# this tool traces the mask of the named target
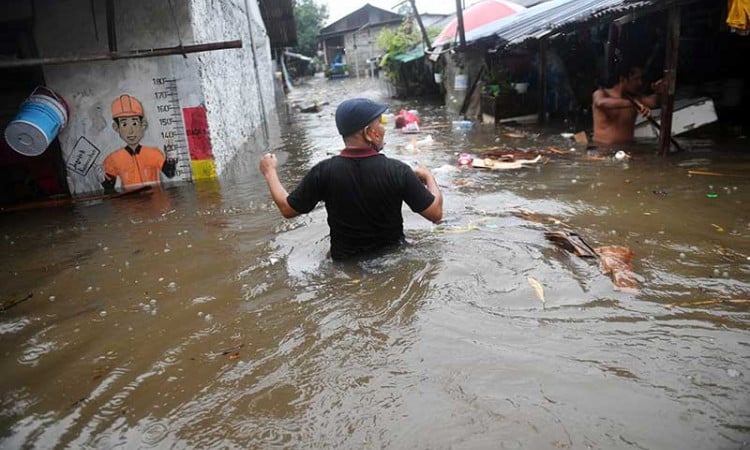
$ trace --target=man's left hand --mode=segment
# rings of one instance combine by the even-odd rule
[[[663,78],[656,81],[651,84],[651,87],[655,94],[662,95],[666,94],[667,85],[666,84]]]

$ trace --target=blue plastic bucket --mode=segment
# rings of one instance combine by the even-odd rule
[[[28,156],[38,156],[44,152],[57,135],[59,131],[67,122],[68,115],[67,110],[63,103],[59,102],[53,97],[32,94],[27,100],[22,103],[20,110],[5,129],[5,139],[9,146],[19,153]]]

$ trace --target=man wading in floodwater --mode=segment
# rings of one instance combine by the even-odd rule
[[[266,180],[272,197],[283,216],[289,218],[310,212],[320,200],[325,202],[330,230],[332,260],[341,260],[386,247],[401,244],[404,240],[402,210],[403,201],[415,212],[436,223],[442,219],[442,196],[434,177],[428,169],[420,166],[412,170],[410,166],[400,161],[388,158],[380,153],[384,145],[385,128],[381,123],[381,116],[389,106],[356,97],[342,102],[337,109],[335,118],[337,128],[346,146],[338,155],[320,162],[311,169],[292,193],[288,194],[278,178],[276,156],[268,153],[261,158],[259,167]]]
[[[643,87],[642,72],[641,67],[620,65],[617,83],[611,88],[599,88],[592,94],[593,102],[592,108],[593,114],[593,140],[599,144],[610,145],[629,143],[633,140],[635,123],[638,113],[645,117],[650,117],[651,111],[650,109],[658,105],[658,95],[664,94],[666,86],[662,80],[655,81],[651,86],[655,93],[647,96],[640,93]]]

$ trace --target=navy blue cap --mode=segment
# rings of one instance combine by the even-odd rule
[[[364,128],[370,123],[381,115],[388,109],[388,105],[377,103],[365,98],[355,98],[346,100],[339,105],[336,111],[335,118],[337,128],[341,136],[346,137]]]

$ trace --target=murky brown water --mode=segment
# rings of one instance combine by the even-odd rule
[[[497,129],[485,126],[465,134],[435,127],[432,145],[408,145],[427,136],[387,135],[388,155],[432,167],[445,194],[445,223],[436,227],[410,212],[404,212],[410,246],[367,261],[338,265],[325,258],[328,247],[324,208],[294,220],[281,219],[255,166],[266,146],[251,147],[221,182],[169,188],[147,195],[73,207],[3,214],[0,228],[2,300],[34,296],[0,315],[0,447],[139,448],[155,447],[478,448],[747,448],[750,444],[750,215],[750,155],[725,151],[708,141],[690,142],[691,152],[666,159],[653,156],[653,145],[631,147],[631,161],[585,159],[582,151],[521,170],[492,172],[455,167],[456,152],[497,146],[570,148],[566,139],[529,128]],[[362,82],[317,80],[294,96],[331,101],[321,114],[280,116],[280,128],[272,127],[271,147],[280,157],[282,178],[289,189],[311,165],[340,148],[332,116],[336,104],[347,95],[379,96],[377,86]],[[569,255],[545,240],[544,233],[568,225],[593,245],[629,245],[641,290],[636,294],[618,292],[593,262]],[[402,106],[421,110],[424,124],[447,124],[442,108],[414,102]],[[545,286],[545,309],[526,278],[533,277]],[[688,176],[688,169],[742,175],[738,177]],[[528,138],[503,137],[507,131],[528,133]],[[534,212],[542,223],[513,213]]]

